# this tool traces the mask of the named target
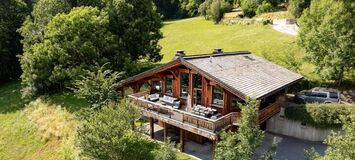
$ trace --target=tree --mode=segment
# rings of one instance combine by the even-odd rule
[[[167,140],[168,141],[165,141],[163,145],[161,145],[160,149],[157,150],[155,154],[155,160],[176,160],[178,159],[175,151],[174,148],[175,143],[172,143],[169,137]]]
[[[304,10],[310,6],[311,2],[311,0],[289,0],[289,4],[288,8],[287,8],[290,14],[295,18],[299,18],[302,14],[303,10]]]
[[[116,63],[123,62],[124,54],[118,53],[117,46],[115,43],[115,37],[112,33],[108,31],[109,23],[109,18],[107,13],[91,7],[80,7],[78,8],[74,8],[69,14],[62,13],[55,16],[48,24],[44,33],[44,40],[31,46],[31,52],[33,53],[25,52],[21,59],[21,63],[23,71],[22,78],[23,82],[26,87],[23,93],[28,96],[44,93],[53,90],[58,90],[70,85],[72,82],[83,74],[82,70],[86,69],[89,70],[95,69],[96,64],[101,65],[111,61],[115,65],[124,66]]]
[[[321,77],[327,80],[333,80],[339,84],[343,80],[345,72],[354,70],[355,64],[355,14],[354,10],[355,2],[350,0],[321,0],[317,1],[313,1],[309,9],[306,9],[299,20],[299,25],[300,27],[298,44],[305,49],[306,54],[305,59],[316,66],[315,72],[321,75]]]
[[[85,75],[81,75],[81,79],[75,81],[73,85],[74,85],[74,88],[72,88],[76,94],[75,95],[80,98],[84,98],[88,100],[91,104],[93,109],[101,108],[101,107],[106,105],[110,102],[116,102],[118,101],[118,97],[117,93],[113,90],[115,85],[121,76],[121,74],[117,72],[113,72],[112,70],[106,70],[103,66],[96,70],[98,71],[93,71],[87,70]]]
[[[158,62],[162,59],[162,55],[160,53],[161,48],[158,44],[158,41],[162,38],[162,34],[160,31],[160,29],[163,25],[160,14],[156,12],[156,8],[151,0],[131,0],[127,1],[117,0],[106,0],[103,9],[109,14],[110,22],[110,32],[117,36],[116,44],[119,46],[119,50],[130,55],[130,60],[133,61],[144,59],[154,62]],[[115,69],[120,67],[116,67]]]
[[[333,133],[329,136],[326,138],[325,142],[328,146],[325,152],[325,156],[321,156],[317,153],[316,153],[314,149],[310,150],[306,150],[306,157],[311,160],[315,160],[342,159],[347,159],[345,160],[355,159],[355,150],[353,149],[355,146],[355,115],[351,115],[347,117],[343,116],[342,115],[343,128],[344,132],[342,133]]]
[[[139,116],[138,110],[128,100],[123,100],[119,105],[112,103],[109,104],[91,117],[84,120],[78,130],[77,145],[81,150],[80,155],[82,158],[115,160],[119,159],[123,160],[140,159],[154,159],[154,155],[153,150],[157,147],[155,143],[144,137],[140,133],[133,131],[131,125]]]
[[[189,16],[195,16],[198,12],[199,6],[206,0],[179,0],[180,2],[180,6],[183,11],[184,12]]]
[[[16,31],[21,25],[25,19],[25,18],[28,13],[28,7],[24,1],[20,0],[5,0],[0,2],[0,60],[0,81],[18,77],[21,71],[17,56],[16,55],[21,53],[22,47],[20,43],[21,37]]]
[[[201,4],[199,9],[199,13],[203,16],[208,20],[212,20],[216,24],[220,22],[224,15],[224,13],[231,11],[232,7],[229,3],[224,0],[206,0],[205,2]]]
[[[241,111],[241,118],[238,132],[237,134],[230,132],[223,132],[221,135],[221,141],[217,144],[216,153],[216,160],[241,159],[251,159],[255,151],[261,144],[263,140],[264,134],[259,128],[257,123],[259,102],[256,100],[247,100],[245,104],[240,105]]]
[[[240,3],[241,8],[245,16],[250,17],[252,17],[256,15],[256,11],[258,7],[259,3],[258,1],[254,0],[241,0]]]

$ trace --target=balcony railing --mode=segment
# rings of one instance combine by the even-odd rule
[[[240,117],[238,112],[233,112],[226,115],[222,116],[217,119],[212,119],[197,115],[194,114],[183,110],[177,109],[175,109],[169,106],[156,102],[152,102],[148,100],[144,99],[144,95],[146,95],[146,93],[137,93],[135,94],[127,96],[132,99],[138,107],[142,110],[147,114],[155,114],[163,118],[166,118],[178,121],[182,123],[187,124],[196,128],[197,129],[201,129],[206,130],[213,133],[217,133],[218,132],[222,129],[230,125],[237,125],[239,122]]]

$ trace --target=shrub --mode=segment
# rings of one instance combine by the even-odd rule
[[[74,95],[79,98],[83,98],[87,99],[94,109],[99,108],[104,105],[109,104],[107,103],[113,101],[118,101],[118,97],[117,93],[114,92],[114,87],[120,77],[121,74],[114,72],[110,70],[106,70],[103,65],[96,71],[91,71],[87,70],[85,76],[81,76],[81,80],[77,80],[73,83],[74,87],[75,88],[72,88],[76,94]]]
[[[342,104],[295,104],[289,103],[291,104],[287,104],[287,106],[285,109],[285,117],[291,120],[299,121],[308,125],[319,128],[339,128],[343,125],[339,118],[342,116],[347,116],[353,114],[355,114],[355,106],[351,106]]]
[[[128,100],[123,100],[120,104],[110,103],[98,112],[87,119],[83,120],[83,124],[79,127],[78,132],[77,144],[81,150],[80,154],[81,158],[94,159],[105,159],[109,160],[118,159],[124,160],[137,159],[153,159],[154,155],[153,151],[157,148],[157,144],[144,137],[139,133],[132,130],[132,124],[139,116],[138,110]]]
[[[241,0],[240,4],[241,6],[241,8],[245,16],[250,17],[250,18],[256,15],[256,11],[258,6],[258,2],[253,0]]]
[[[224,0],[208,0],[201,4],[199,10],[200,14],[206,18],[206,19],[211,20],[216,23],[219,23],[223,17],[224,13],[231,11],[232,7],[231,4],[230,4]]]
[[[259,5],[256,11],[256,14],[259,15],[263,13],[272,11],[273,7],[271,4],[265,1],[263,1],[261,5]]]

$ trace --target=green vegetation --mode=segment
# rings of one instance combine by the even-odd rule
[[[156,12],[153,4],[151,0],[134,0],[126,1],[114,0],[97,2],[87,1],[90,5],[99,5],[90,7],[84,6],[79,7],[74,5],[85,5],[86,3],[74,3],[68,0],[57,1],[53,0],[40,0],[35,3],[31,16],[27,18],[24,24],[19,30],[24,39],[23,41],[24,53],[20,58],[23,73],[21,77],[24,86],[23,93],[24,98],[31,98],[51,92],[63,91],[68,87],[72,87],[72,82],[83,74],[82,70],[93,70],[98,69],[94,66],[101,66],[108,63],[107,68],[119,71],[130,70],[130,64],[140,60],[146,60],[152,62],[161,61],[160,48],[157,41],[162,38],[160,30],[163,24],[160,15]]]
[[[347,116],[343,116],[342,115],[341,120],[344,124],[342,128],[345,131],[342,133],[333,133],[329,136],[327,138],[324,143],[328,145],[328,146],[325,152],[325,156],[321,156],[320,154],[316,153],[314,149],[310,150],[306,150],[306,153],[307,159],[312,160],[320,160],[341,159],[347,159],[345,160],[355,159],[355,151],[351,148],[355,148],[355,115],[353,114],[346,117]]]
[[[230,26],[224,25],[214,25],[213,22],[206,21],[201,17],[166,22],[162,30],[164,34],[164,38],[159,42],[162,47],[162,53],[164,56],[161,62],[165,63],[169,61],[174,57],[176,50],[182,49],[186,51],[187,54],[211,53],[214,48],[223,48],[224,51],[250,51],[257,55],[262,56],[266,54],[275,62],[280,64],[287,53],[294,52],[299,59],[304,55],[300,48],[297,47],[296,43],[296,37],[277,32],[270,27],[272,26],[252,25],[248,26],[242,25],[234,25]]]
[[[285,114],[286,118],[304,123],[306,125],[308,125],[320,128],[339,128],[343,125],[340,120],[341,115],[342,116],[347,116],[355,114],[355,106],[348,105],[342,104],[295,104],[289,103],[285,109]]]
[[[110,102],[118,102],[119,97],[117,93],[114,91],[114,87],[115,87],[117,82],[121,76],[122,74],[110,70],[106,70],[104,66],[103,66],[95,71],[91,71],[87,70],[85,75],[81,76],[79,80],[77,80],[73,83],[74,87],[73,89],[75,94],[78,98],[84,98],[91,104],[93,109],[98,109],[105,105],[106,105]]]
[[[294,18],[298,18],[301,17],[303,11],[310,6],[311,2],[311,0],[289,0],[289,4],[288,11]]]
[[[16,31],[21,25],[25,19],[28,12],[28,6],[24,1],[20,0],[8,0],[0,2],[0,6],[0,36],[0,81],[18,78],[21,72],[20,66],[18,60],[16,56],[17,54],[21,53],[22,47],[20,43],[21,37]]]
[[[210,20],[211,20],[216,24],[220,22],[224,15],[224,13],[228,12],[232,10],[232,5],[224,0],[206,0],[205,2],[200,5],[199,10],[200,15],[205,17],[205,19]]]
[[[215,159],[219,160],[242,159],[251,159],[254,154],[255,150],[262,144],[264,136],[264,132],[260,130],[259,126],[257,122],[259,101],[250,99],[244,104],[239,105],[241,110],[241,117],[239,126],[238,133],[228,132],[223,132],[221,135],[221,141],[218,142],[216,150]]]
[[[315,65],[315,72],[325,80],[331,80],[339,84],[343,81],[347,73],[353,73],[355,68],[355,17],[354,10],[355,2],[351,0],[345,0],[341,1],[335,0],[321,0],[319,1],[312,1],[310,8],[304,11],[299,21],[300,30],[299,35],[299,45],[305,49],[305,59],[309,62]]]

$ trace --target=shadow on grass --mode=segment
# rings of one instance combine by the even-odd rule
[[[0,114],[5,113],[10,113],[15,112],[24,108],[24,103],[21,98],[21,92],[20,94],[21,85],[19,81],[11,81],[13,82],[8,82],[0,85]]]
[[[50,102],[55,104],[60,105],[66,109],[69,112],[73,113],[78,111],[83,108],[87,108],[91,106],[90,105],[85,99],[80,99],[74,96],[74,93],[70,92],[65,92],[63,93],[58,93],[47,96],[45,96],[46,100]]]
[[[5,83],[0,85],[0,114],[11,113],[15,112],[24,108],[26,103],[21,99],[21,85],[19,81],[13,81],[11,82]],[[66,109],[68,111],[72,113],[77,111],[81,109],[81,108],[85,108],[90,106],[88,102],[87,102],[83,99],[76,98],[73,93],[69,92],[65,92],[67,93],[58,93],[50,95],[43,96],[46,100],[50,102],[55,104],[60,105]]]

